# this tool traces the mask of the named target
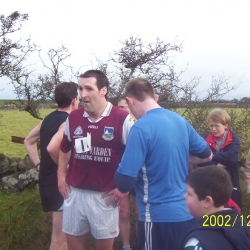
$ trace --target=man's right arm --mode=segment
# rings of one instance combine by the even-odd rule
[[[32,129],[26,137],[24,141],[25,146],[30,158],[34,165],[36,165],[40,163],[40,160],[37,148],[37,142],[40,138],[40,130],[42,122],[40,122],[37,126]],[[39,171],[39,168],[38,169]]]
[[[137,181],[137,177],[132,177],[127,175],[121,174],[118,172],[116,172],[115,175],[115,180],[118,190],[122,193],[126,193],[131,191],[134,187]]]
[[[208,162],[212,160],[213,155],[211,150],[208,145],[207,145],[204,151],[200,153],[195,155],[189,154],[189,163],[194,164],[198,164]]]
[[[53,136],[50,142],[47,147],[47,150],[54,162],[58,164],[58,159],[60,148],[60,144],[62,140],[65,127],[65,121],[59,128],[57,133]]]
[[[58,187],[59,191],[64,198],[65,199],[69,198],[68,197],[68,193],[70,192],[70,188],[65,179],[66,179],[66,175],[68,164],[70,160],[71,154],[71,143],[70,139],[69,122],[68,118],[67,117],[65,124],[64,132],[60,145],[59,155],[58,158],[58,170],[57,174],[58,178]]]
[[[213,155],[211,150],[204,138],[200,136],[192,126],[191,126],[187,120],[184,121],[186,121],[189,133],[189,163],[194,164],[198,164],[208,162],[212,160]]]
[[[70,188],[68,184],[66,182],[66,177],[67,167],[70,159],[71,153],[71,151],[65,153],[60,150],[59,152],[58,165],[58,170],[57,174],[58,180],[58,187],[59,191],[65,200],[66,199],[68,198],[68,193],[70,192]]]

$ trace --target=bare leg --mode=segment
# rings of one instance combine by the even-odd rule
[[[130,242],[130,197],[128,194],[122,201],[120,205],[119,216],[119,220],[120,234],[123,246],[128,246],[128,249],[131,249],[129,248]]]
[[[139,215],[139,211],[136,200],[136,196],[132,196],[133,200],[134,208],[135,221],[136,225],[136,233],[137,235],[138,221]]]
[[[114,238],[110,238],[108,239],[96,239],[95,242],[95,249],[98,250],[112,250],[113,248],[113,246]]]
[[[66,236],[64,232],[62,232],[62,220],[63,212],[61,211],[57,212],[52,212],[52,234],[51,239],[50,250],[67,250],[67,247]]]
[[[74,236],[67,234],[66,235],[67,242],[68,246],[68,250],[87,250],[87,246],[89,235],[89,233],[79,236]]]

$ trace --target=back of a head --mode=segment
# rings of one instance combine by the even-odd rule
[[[214,207],[218,207],[222,206],[226,204],[230,198],[233,189],[230,177],[226,170],[222,168],[215,166],[209,166],[205,167],[201,167],[194,170],[190,172],[186,178],[186,183],[193,188],[199,200],[204,200],[206,196],[211,196],[214,202]]]
[[[89,70],[84,73],[80,75],[80,78],[85,78],[94,77],[96,80],[96,82],[98,90],[103,89],[101,88],[106,87],[107,89],[107,94],[105,96],[106,100],[107,98],[109,87],[109,81],[107,77],[102,71],[98,70]]]
[[[77,98],[78,94],[78,84],[77,84],[73,82],[62,82],[57,85],[55,89],[55,100],[58,106],[58,108],[64,108],[69,107],[72,101],[72,99]]]
[[[132,97],[141,102],[142,102],[147,99],[150,98],[154,99],[154,89],[152,85],[147,79],[143,78],[134,78],[127,83],[125,91],[125,96],[127,96]]]
[[[230,123],[231,119],[229,115],[226,110],[224,110],[220,108],[216,108],[211,111],[211,112],[208,116],[208,121],[212,120],[212,121],[220,123],[224,125],[228,125]]]

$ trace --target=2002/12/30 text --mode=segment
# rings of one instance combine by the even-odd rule
[[[204,214],[203,219],[205,219],[202,225],[205,227],[209,226],[212,227],[234,227],[237,220],[239,219],[241,224],[241,226],[249,226],[250,228],[250,215],[245,216],[243,215],[238,215],[238,214],[234,217],[233,217],[230,215],[215,215],[211,214],[213,215],[205,215]]]

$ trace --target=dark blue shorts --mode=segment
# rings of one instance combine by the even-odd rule
[[[60,193],[57,185],[45,186],[43,186],[39,185],[39,189],[41,200],[43,212],[56,212],[60,209],[64,202],[64,199]]]
[[[182,241],[188,230],[195,222],[195,218],[187,221],[181,222],[143,222],[139,221],[138,224],[137,249],[140,250],[178,250]]]

